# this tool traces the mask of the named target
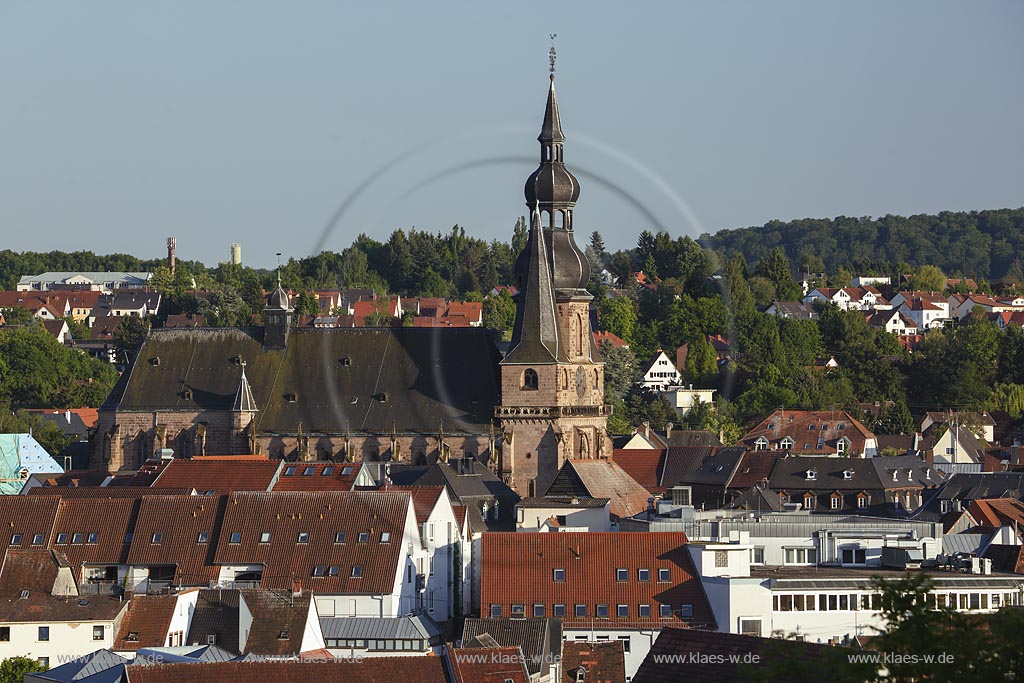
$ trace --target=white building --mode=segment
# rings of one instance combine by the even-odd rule
[[[747,543],[692,544],[688,546],[700,571],[703,585],[720,630],[731,633],[766,636],[772,635],[793,636],[813,642],[847,642],[858,635],[872,635],[883,626],[880,593],[873,585],[874,576],[895,581],[907,575],[906,571],[833,567],[751,568],[749,558],[753,547]],[[936,587],[930,592],[932,603],[938,607],[950,606],[960,611],[992,612],[1004,605],[1019,605],[1024,587],[1024,575],[976,575],[944,571],[928,571]]]
[[[694,406],[703,403],[713,403],[714,397],[715,389],[694,389],[691,383],[688,387],[676,386],[669,387],[666,391],[665,395],[681,420],[687,415]]]
[[[152,273],[146,272],[46,272],[36,276],[23,276],[16,285],[17,291],[44,291],[56,289],[84,289],[109,293],[116,289],[145,287],[152,280]]]
[[[516,505],[516,531],[520,532],[611,531],[610,500],[605,498],[551,497],[535,497],[521,500]]]
[[[681,384],[683,377],[672,361],[660,348],[657,353],[646,366],[639,384],[647,389],[655,391],[665,391],[668,387]]]

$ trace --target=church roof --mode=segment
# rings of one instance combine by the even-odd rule
[[[102,410],[232,410],[239,385],[239,363],[244,360],[252,396],[260,411],[255,416],[257,432],[295,434],[301,421],[303,433],[391,433],[394,424],[402,432],[436,433],[441,420],[450,432],[485,433],[498,397],[497,371],[498,351],[483,328],[428,329],[406,328],[345,328],[293,330],[286,349],[264,350],[260,330],[232,328],[154,330],[146,340],[131,368],[124,373]]]

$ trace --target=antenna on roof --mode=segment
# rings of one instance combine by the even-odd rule
[[[277,259],[277,273],[278,285],[280,288],[281,282],[281,257],[282,253],[277,251],[276,255]]]

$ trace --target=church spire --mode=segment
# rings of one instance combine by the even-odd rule
[[[257,408],[252,393],[250,386],[245,373],[246,361],[240,361],[241,369],[241,375],[239,385],[236,391],[232,409],[235,412],[256,412]]]
[[[551,34],[552,45],[549,51],[550,69],[550,81],[544,119],[541,133],[538,138],[542,145],[542,152],[544,143],[564,143],[565,137],[561,127],[555,90],[555,65],[556,53],[553,41],[557,34]]]
[[[526,251],[528,255],[528,266],[517,305],[517,313],[510,350],[505,358],[504,363],[543,363],[556,361],[558,354],[558,329],[555,308],[555,298],[550,265],[541,222],[539,208],[535,206],[532,218],[532,225]]]

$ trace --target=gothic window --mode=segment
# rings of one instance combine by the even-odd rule
[[[582,356],[587,356],[586,335],[587,325],[583,317],[583,315],[578,313],[577,316],[578,350],[578,354]]]
[[[538,373],[533,368],[528,368],[523,372],[521,389],[526,390],[537,390],[539,385]]]
[[[568,369],[563,369],[562,376],[562,389],[566,391],[569,387],[569,373]]]

